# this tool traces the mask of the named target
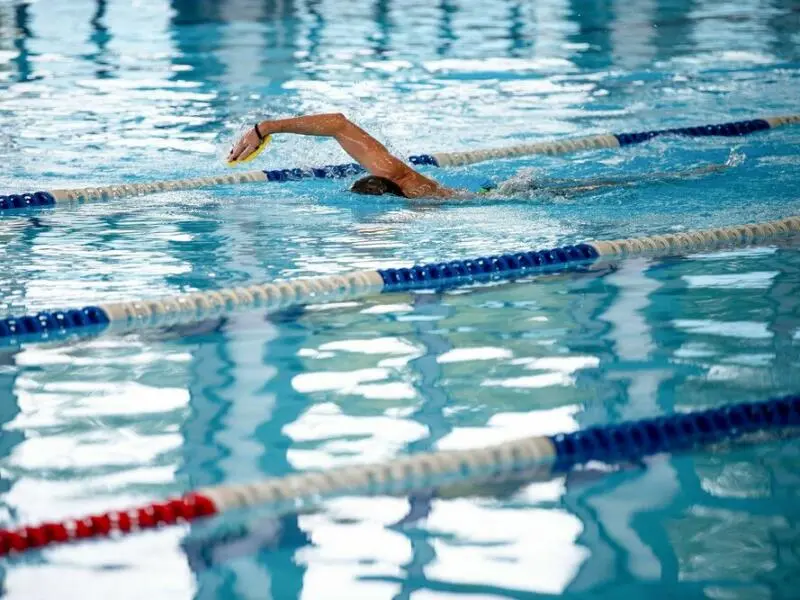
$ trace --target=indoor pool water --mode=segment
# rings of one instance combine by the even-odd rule
[[[796,240],[776,244],[663,259],[631,258],[591,271],[441,292],[397,293],[270,314],[251,312],[195,325],[0,349],[0,524],[9,527],[136,505],[203,487],[389,458],[428,450],[479,447],[505,440],[800,392],[800,254]],[[508,145],[552,138],[722,122],[800,112],[800,10],[790,0],[536,0],[170,0],[0,1],[0,193],[225,174],[224,156],[238,133],[258,118],[340,110],[402,155]],[[212,599],[667,598],[759,599],[796,597],[800,586],[800,450],[795,439],[762,437],[758,444],[724,445],[613,468],[596,465],[548,480],[468,489],[464,494],[335,499],[314,510],[276,520],[258,509],[206,523],[31,553],[0,563],[4,598]],[[44,209],[0,214],[0,316],[274,280],[635,236],[769,220],[800,214],[800,125],[739,138],[662,138],[630,148],[490,162],[425,172],[449,185],[475,189],[488,178],[499,182],[527,168],[539,179],[634,178],[635,185],[574,195],[540,193],[431,206],[346,193],[350,179],[238,185]],[[348,160],[332,141],[278,135],[256,168],[311,166]],[[663,182],[661,175],[727,161],[729,169],[709,175]]]

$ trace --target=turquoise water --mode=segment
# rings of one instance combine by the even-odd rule
[[[133,505],[204,486],[382,459],[437,448],[476,447],[509,439],[800,391],[800,257],[794,244],[662,259],[630,259],[602,271],[443,293],[398,294],[271,315],[250,313],[196,326],[0,352],[0,518],[4,525],[25,524]],[[791,2],[634,1],[406,1],[90,1],[0,4],[0,190],[23,191],[224,173],[221,160],[238,131],[259,116],[342,110],[401,155],[504,145],[556,137],[700,124],[798,112],[800,12]],[[800,453],[794,441],[766,440],[761,444],[661,457],[613,471],[597,467],[562,477],[462,498],[347,498],[329,502],[319,511],[274,521],[254,510],[243,515],[249,536],[222,536],[207,527],[173,528],[119,540],[63,547],[1,564],[7,598],[535,598],[792,598],[797,594],[800,539]],[[354,198],[340,181],[226,187],[0,216],[0,315],[349,270],[753,221],[800,214],[799,126],[738,139],[658,140],[631,149],[493,162],[430,173],[451,186],[471,187],[533,167],[539,177],[591,179],[642,175],[637,186],[567,197],[545,195],[419,209],[399,199]],[[332,142],[283,136],[258,163],[265,168],[324,164],[347,159]],[[654,175],[730,160],[735,166],[720,174],[665,184]]]

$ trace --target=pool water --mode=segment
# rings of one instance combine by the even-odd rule
[[[265,315],[253,312],[190,326],[3,350],[0,360],[0,524],[27,524],[135,505],[201,487],[389,458],[434,449],[477,447],[522,437],[800,392],[800,254],[795,241],[775,245],[662,259],[632,258],[599,270],[437,293],[403,293]],[[591,134],[713,123],[798,112],[800,13],[792,2],[681,0],[406,1],[258,0],[77,0],[62,2],[0,0],[0,190],[12,192],[188,177],[226,172],[222,159],[238,132],[260,117],[343,111],[402,156]],[[758,444],[723,446],[609,469],[599,465],[549,480],[489,487],[463,497],[341,498],[317,510],[276,520],[256,509],[223,521],[47,550],[1,563],[6,598],[413,598],[792,598],[800,584],[800,450],[793,439],[764,439]],[[344,181],[239,185],[0,215],[0,315],[346,271],[775,219],[800,213],[800,127],[786,127],[742,138],[660,139],[632,148],[520,159],[425,171],[448,185],[474,189],[487,179],[501,181],[527,168],[543,179],[641,177],[634,186],[567,196],[543,193],[419,208],[397,198],[353,197]],[[256,164],[264,168],[310,166],[347,160],[334,142],[282,135]],[[729,161],[722,173],[666,182],[659,175]]]

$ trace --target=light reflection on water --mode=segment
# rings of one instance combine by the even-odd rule
[[[33,522],[121,507],[195,488],[434,449],[475,447],[508,439],[798,391],[798,255],[790,246],[700,255],[664,261],[629,260],[595,272],[436,294],[401,294],[265,317],[252,314],[178,329],[0,353],[0,513],[4,522]],[[399,153],[497,146],[548,137],[709,122],[796,111],[798,13],[790,3],[638,2],[443,2],[335,1],[114,2],[84,0],[67,3],[0,3],[0,185],[11,190],[148,180],[221,172],[219,157],[235,132],[256,115],[338,110],[351,114]],[[524,597],[535,593],[601,597],[788,597],[797,586],[797,451],[790,441],[756,447],[660,458],[619,470],[588,469],[548,481],[482,488],[477,498],[430,497],[335,500],[320,512],[258,523],[250,538],[213,545],[202,558],[181,546],[182,528],[62,549],[3,566],[8,597],[223,598]],[[714,178],[562,198],[414,208],[395,200],[351,198],[342,181],[204,190],[6,216],[0,220],[0,304],[4,314],[273,279],[555,245],[598,237],[618,237],[780,217],[799,210],[794,129],[785,129],[734,142],[745,163]],[[628,151],[491,163],[438,173],[447,184],[465,187],[510,176],[523,165],[557,178],[644,174],[727,160],[732,140],[659,141]],[[267,168],[336,162],[345,158],[333,144],[283,138],[263,158]]]

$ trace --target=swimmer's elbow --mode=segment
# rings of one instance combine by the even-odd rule
[[[351,123],[349,119],[341,112],[333,113],[328,115],[331,120],[334,127],[337,132],[341,131]]]

